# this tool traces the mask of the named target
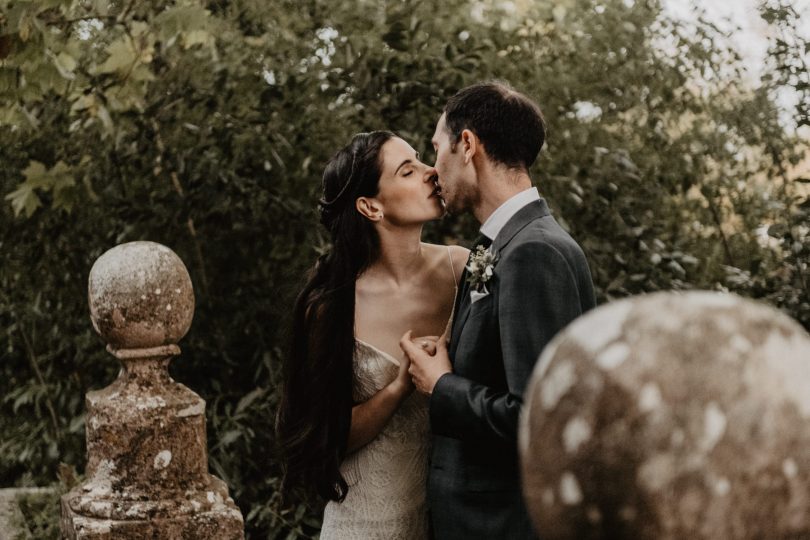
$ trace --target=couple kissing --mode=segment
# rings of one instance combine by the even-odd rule
[[[294,306],[290,352],[284,364],[282,396],[276,426],[285,468],[283,490],[301,486],[326,500],[321,539],[528,539],[544,533],[532,529],[521,495],[516,430],[525,388],[540,352],[557,332],[596,304],[590,272],[583,251],[553,218],[528,173],[546,139],[545,122],[537,103],[504,83],[487,81],[463,89],[448,100],[431,138],[436,154],[434,166],[426,165],[408,143],[387,130],[358,134],[331,158],[323,172],[323,195],[319,203],[321,222],[331,235],[332,247],[317,260]],[[423,224],[447,214],[471,212],[482,227],[470,251],[458,246],[442,246],[421,242]]]

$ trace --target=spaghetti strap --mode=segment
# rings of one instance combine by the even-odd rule
[[[451,271],[453,276],[454,284],[454,286],[457,290],[458,286],[458,280],[456,276],[456,275],[449,244],[446,247],[448,255],[448,259],[450,264]]]
[[[449,261],[453,277],[454,283],[454,289],[455,291],[453,305],[450,316],[445,328],[444,335],[445,333],[448,337],[447,339],[449,344],[449,334],[452,328],[455,312],[455,307],[457,298],[459,291],[458,283],[453,262],[451,253],[450,246],[446,246]]]

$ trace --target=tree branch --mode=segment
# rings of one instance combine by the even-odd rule
[[[707,202],[715,224],[717,227],[723,246],[726,259],[726,263],[730,266],[737,267],[733,258],[729,243],[722,226],[722,220],[718,209],[713,199],[708,193],[709,189],[704,186],[700,191],[704,198]]]
[[[30,341],[27,335],[24,331],[21,323],[19,323],[19,330],[26,348],[31,366],[39,382],[44,387],[48,387],[47,386],[42,373],[39,367],[37,359]],[[54,407],[48,392],[45,393],[46,406],[49,412],[54,432],[55,439],[60,439],[60,432],[57,418]]]

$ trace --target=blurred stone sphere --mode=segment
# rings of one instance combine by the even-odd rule
[[[810,538],[810,336],[799,324],[774,308],[729,294],[692,292],[684,294],[658,293],[607,304],[579,318],[555,338],[540,357],[527,390],[519,431],[524,496],[540,539],[701,539]]]
[[[88,292],[92,323],[97,332],[115,349],[129,349],[148,348],[177,343],[187,332],[191,324],[195,303],[191,279],[183,262],[172,250],[160,244],[146,241],[138,241],[119,245],[105,252],[94,264],[89,275]]]

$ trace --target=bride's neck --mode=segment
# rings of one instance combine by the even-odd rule
[[[378,231],[380,238],[380,256],[367,271],[368,275],[379,279],[390,280],[397,286],[413,281],[414,274],[423,266],[423,249],[421,241],[422,226],[411,229],[400,229],[393,230],[380,227]]]

